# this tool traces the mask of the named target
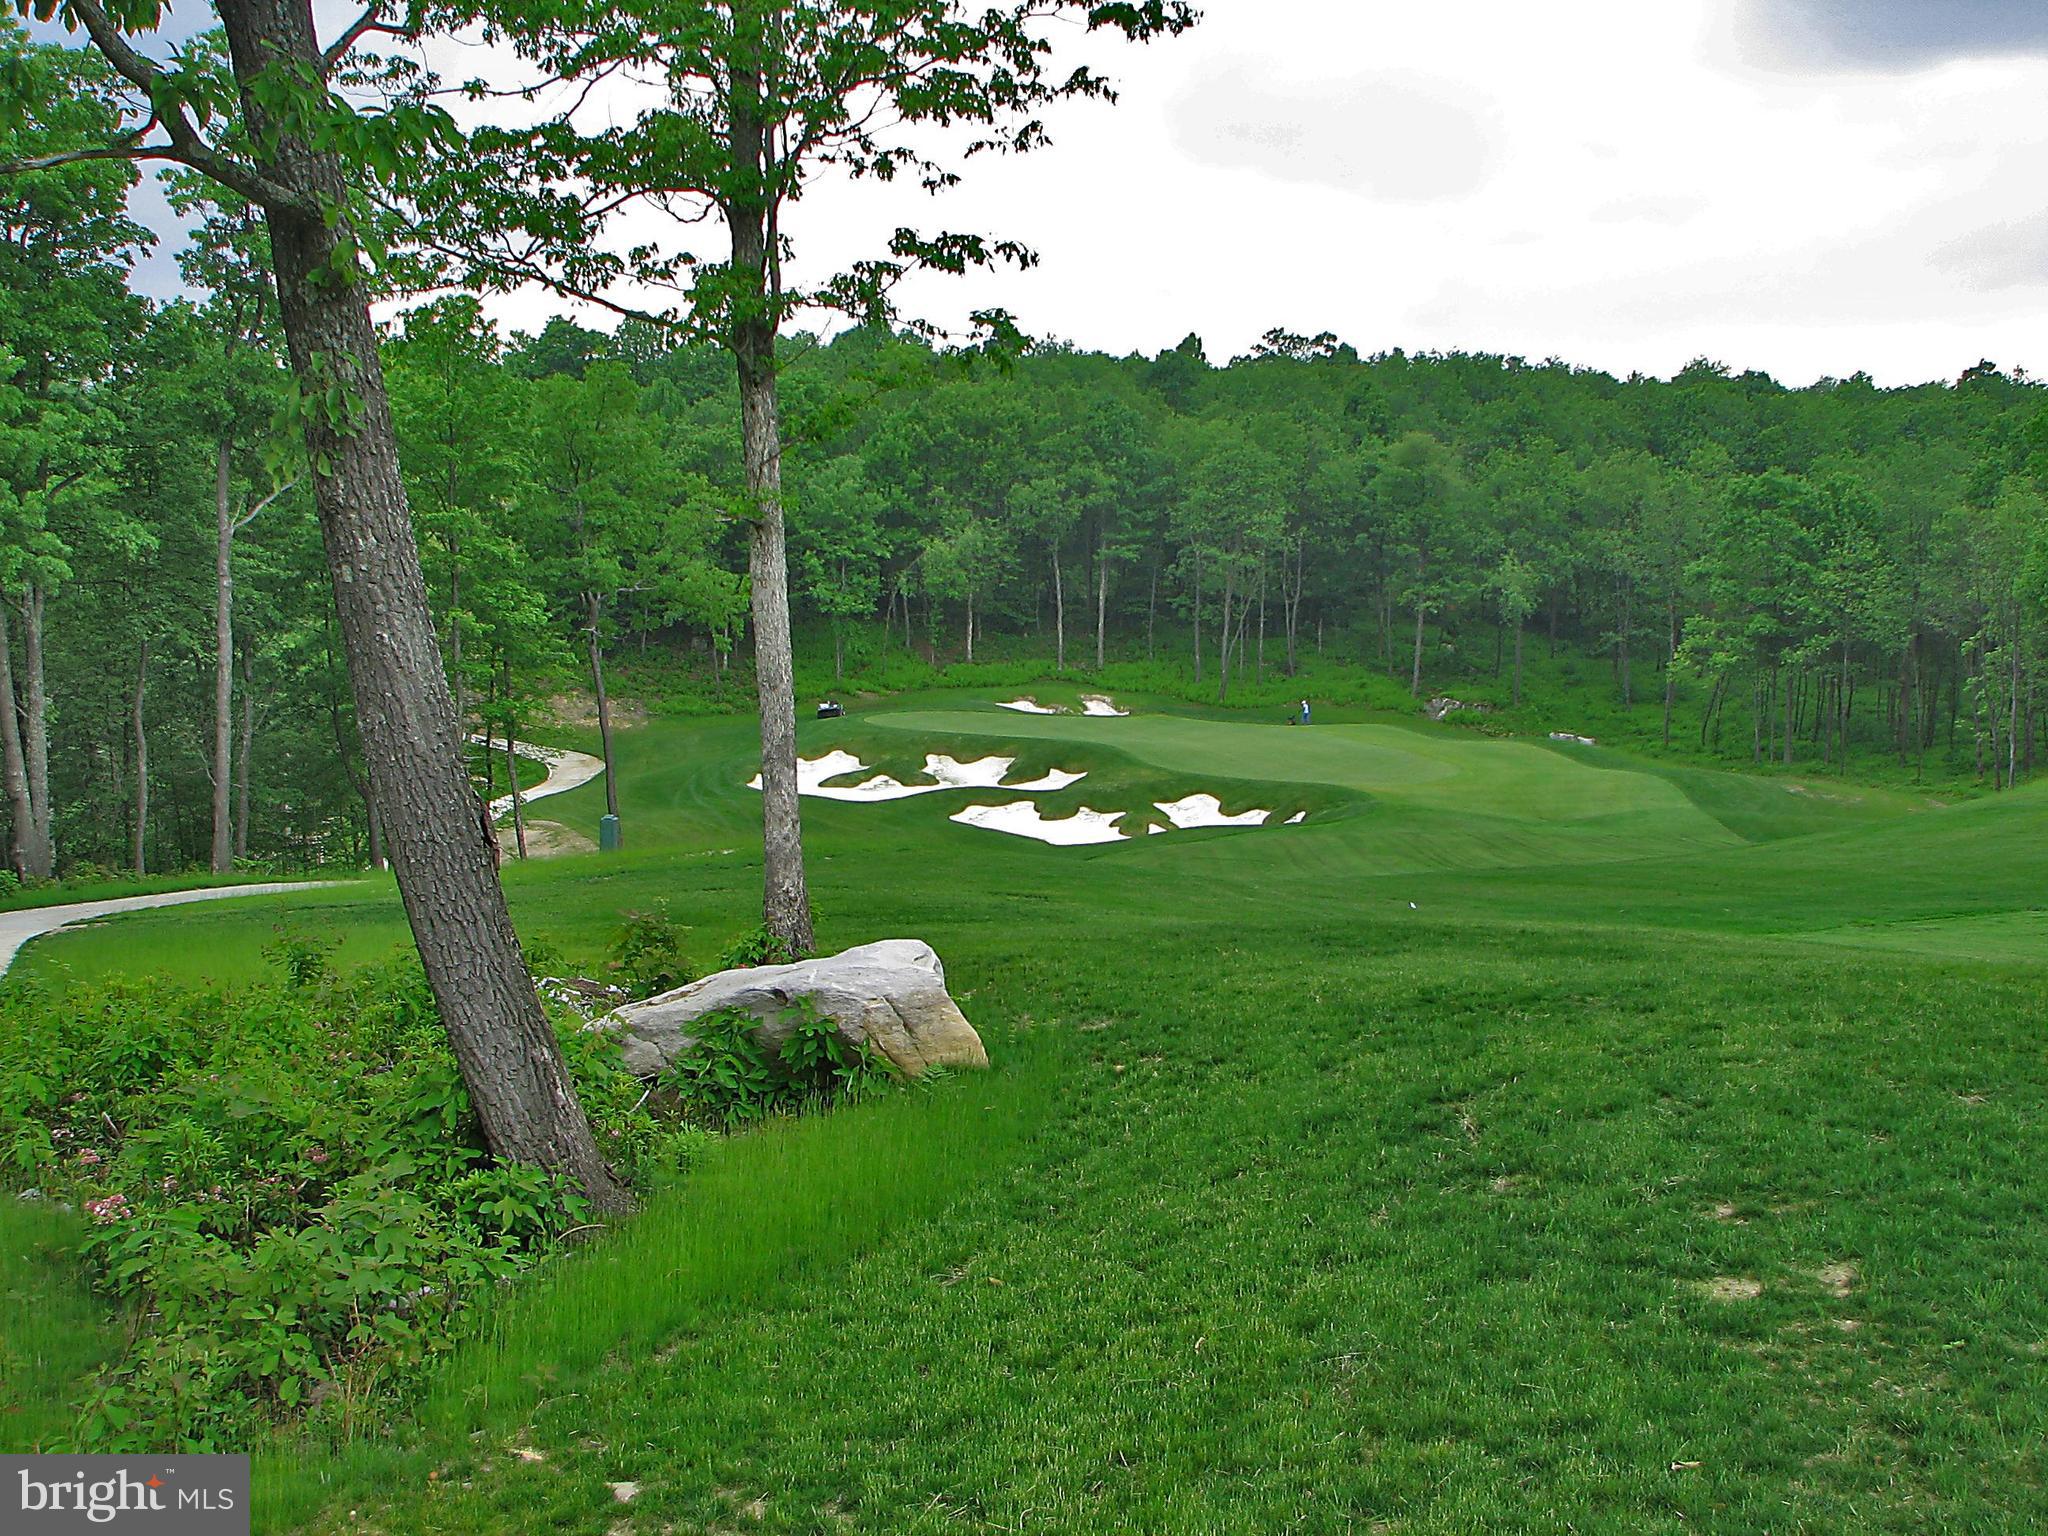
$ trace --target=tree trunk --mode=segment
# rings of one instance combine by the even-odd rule
[[[139,644],[138,659],[131,705],[135,779],[132,869],[140,877],[147,872],[146,858],[149,799],[148,745],[144,710],[150,651],[148,638],[144,635]]]
[[[1782,754],[1782,764],[1788,768],[1793,765],[1794,743],[1794,684],[1797,674],[1787,674],[1784,679]]]
[[[974,600],[974,593],[971,586],[966,595],[966,645],[965,660],[971,664],[974,659],[974,627],[975,623]]]
[[[1050,547],[1055,602],[1056,636],[1056,672],[1063,673],[1065,661],[1064,602],[1062,570],[1057,541]]]
[[[762,752],[764,855],[764,923],[770,932],[799,958],[813,953],[815,941],[805,873],[796,771],[795,706],[781,484],[779,422],[773,324],[751,319],[736,328],[734,349],[739,373],[745,479],[756,513],[750,525],[749,554]],[[735,260],[743,266],[762,262],[761,230],[752,231],[752,247],[743,236],[744,220],[734,224]]]
[[[1259,580],[1258,599],[1258,622],[1256,652],[1256,681],[1263,685],[1264,663],[1264,652],[1266,633],[1266,596],[1267,574],[1265,566],[1262,562]]]
[[[513,719],[508,712],[505,723],[505,754],[517,857],[523,860],[528,857],[527,841],[523,813],[523,799],[519,787],[516,749]]]
[[[215,488],[215,601],[213,733],[211,760],[212,788],[211,868],[215,874],[230,870],[233,858],[231,813],[232,777],[231,747],[233,714],[233,616],[232,543],[235,530],[231,476],[232,443],[224,436],[217,445]]]
[[[1671,726],[1677,680],[1675,668],[1675,653],[1679,638],[1679,625],[1675,595],[1667,599],[1668,630],[1662,729],[1663,746],[1668,750],[1671,740]]]
[[[5,790],[9,803],[11,827],[11,866],[20,878],[46,877],[50,874],[48,853],[37,845],[36,821],[29,793],[12,661],[11,628],[4,601],[0,601],[0,773],[4,773]]]
[[[1624,582],[1619,601],[1618,648],[1619,679],[1624,709],[1632,707],[1633,699],[1630,641],[1633,624],[1632,591]]]
[[[474,1108],[494,1154],[562,1172],[599,1211],[623,1211],[631,1199],[602,1159],[522,956],[497,877],[494,839],[467,772],[401,476],[376,337],[358,276],[347,215],[312,211],[346,209],[349,195],[338,156],[304,142],[270,116],[275,71],[324,74],[309,0],[218,0],[251,143],[259,146],[265,174],[301,201],[265,208],[278,293],[292,369],[307,401],[340,400],[335,415],[310,402],[304,420],[306,447],[377,819],[386,833],[411,929]]]
[[[1194,551],[1193,588],[1193,633],[1194,681],[1198,686],[1202,680],[1201,611],[1201,551],[1198,543]]]
[[[26,767],[29,801],[35,821],[34,840],[39,853],[41,875],[54,874],[55,853],[48,773],[49,748],[48,715],[44,657],[45,609],[46,596],[41,586],[29,586],[23,612],[25,680],[24,718]]]
[[[586,593],[588,656],[592,674],[603,759],[608,815],[619,816],[617,777],[614,767],[608,691],[604,675],[601,630],[604,598],[598,593]]]
[[[239,744],[236,756],[236,798],[234,852],[236,859],[246,858],[249,846],[251,793],[253,774],[253,745],[255,721],[255,703],[253,687],[253,667],[249,645],[239,641],[241,675]]]
[[[1155,550],[1151,567],[1148,598],[1146,636],[1146,658],[1148,663],[1154,660],[1154,652],[1159,566],[1158,554]]]
[[[1518,613],[1514,625],[1513,664],[1511,688],[1511,703],[1518,708],[1522,701],[1522,689],[1524,654],[1524,616]]]
[[[1411,697],[1420,697],[1421,685],[1426,607],[1422,601],[1418,600],[1415,611],[1415,622],[1413,640],[1411,680]]]
[[[1098,548],[1096,564],[1096,622],[1095,667],[1099,673],[1105,663],[1105,631],[1108,561],[1105,549]]]
[[[1226,703],[1230,674],[1232,639],[1232,617],[1235,569],[1234,563],[1226,565],[1226,576],[1222,599],[1219,648],[1219,704]]]

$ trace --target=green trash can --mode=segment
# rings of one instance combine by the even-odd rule
[[[620,818],[616,815],[606,814],[599,819],[599,849],[605,852],[617,852],[621,846]]]

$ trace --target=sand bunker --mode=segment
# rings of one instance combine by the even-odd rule
[[[1549,740],[1589,746],[1597,745],[1596,739],[1570,732],[1554,731],[1549,734]]]
[[[1288,825],[1292,825],[1299,824],[1305,821],[1307,813],[1304,809],[1287,818],[1283,824]]]
[[[1130,711],[1118,709],[1110,698],[1104,695],[1086,695],[1082,700],[1084,714],[1088,716],[1101,717],[1127,717]]]
[[[1063,846],[1115,842],[1129,837],[1115,825],[1125,815],[1123,811],[1099,812],[1083,806],[1072,817],[1043,819],[1036,804],[1025,799],[1000,806],[972,806],[952,815],[950,820]]]
[[[1028,698],[1021,698],[1016,700],[999,702],[998,707],[1020,712],[1043,715],[1051,715],[1065,713],[1062,709],[1043,706]]]
[[[1016,758],[995,755],[964,763],[944,754],[927,754],[924,771],[935,782],[905,784],[887,775],[877,775],[851,786],[826,782],[864,771],[867,766],[853,754],[837,749],[815,760],[797,759],[799,795],[849,802],[879,802],[962,789],[1001,788],[1031,792],[1050,792],[1062,789],[1086,777],[1085,773],[1054,769],[1035,780],[1006,785],[1003,780]],[[759,774],[749,781],[749,787],[758,791],[763,785]]]
[[[1234,816],[1223,814],[1218,797],[1197,793],[1173,802],[1155,802],[1156,808],[1166,815],[1175,827],[1183,829],[1216,826],[1255,826],[1264,824],[1272,813],[1265,809],[1253,809]]]

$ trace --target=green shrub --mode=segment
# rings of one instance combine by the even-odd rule
[[[621,928],[613,938],[609,967],[634,999],[644,999],[680,986],[690,979],[690,969],[682,952],[680,931],[668,914],[666,901],[657,900],[651,911],[630,911],[624,914]]]
[[[51,993],[18,984],[0,998],[0,1178],[77,1208],[90,1224],[81,1249],[98,1286],[130,1308],[133,1346],[97,1377],[76,1420],[76,1445],[108,1450],[239,1448],[269,1419],[358,1398],[348,1383],[405,1374],[453,1338],[468,1299],[538,1262],[585,1213],[579,1199],[544,1170],[497,1162],[487,1153],[416,958],[408,956],[340,978],[306,961],[327,949],[282,939],[279,948],[287,979],[228,991],[118,980]],[[565,1020],[558,1031],[581,1099],[609,1158],[630,1179],[660,1142],[640,1084],[622,1069],[615,1046]]]
[[[791,963],[796,957],[786,942],[763,925],[738,936],[719,956],[719,968],[727,969]]]
[[[849,1044],[832,1019],[819,1013],[811,999],[799,998],[789,1007],[791,1029],[773,1054],[762,1040],[761,1020],[744,1009],[728,1008],[705,1015],[691,1027],[696,1044],[673,1063],[661,1079],[685,1116],[727,1129],[770,1115],[858,1099],[898,1081],[892,1066],[867,1042]]]

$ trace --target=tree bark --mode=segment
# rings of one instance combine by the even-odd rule
[[[617,777],[614,767],[608,689],[604,675],[601,636],[603,597],[596,593],[586,593],[589,662],[591,667],[602,751],[605,767],[607,813],[615,818],[619,816]]]
[[[1662,727],[1663,746],[1668,750],[1671,740],[1671,727],[1677,681],[1675,669],[1675,653],[1679,638],[1679,625],[1675,595],[1667,598],[1668,628]]]
[[[541,1007],[498,883],[494,839],[468,774],[400,472],[376,337],[359,281],[347,217],[311,211],[347,209],[348,193],[340,159],[272,117],[270,83],[280,71],[320,79],[325,73],[309,0],[218,0],[248,132],[268,179],[294,196],[265,209],[288,354],[304,399],[306,447],[377,821],[388,838],[398,886],[429,983],[488,1144],[499,1157],[551,1168],[573,1183],[598,1212],[624,1211],[631,1200],[599,1153],[550,1023]],[[339,395],[339,413],[319,406]]]
[[[1198,686],[1202,680],[1201,611],[1201,549],[1198,543],[1194,550],[1193,585],[1193,633],[1194,681]]]
[[[233,708],[233,613],[232,542],[235,530],[231,477],[232,443],[224,436],[217,445],[215,487],[215,565],[214,708],[211,762],[212,785],[211,868],[217,874],[232,868],[233,836],[231,821],[232,770],[231,755]]]
[[[1226,563],[1225,585],[1223,590],[1219,648],[1219,704],[1226,703],[1230,676],[1232,639],[1232,616],[1235,570],[1234,561]]]
[[[131,703],[131,718],[135,773],[132,866],[134,873],[139,876],[147,873],[146,861],[149,796],[148,746],[144,708],[150,653],[149,640],[145,635],[139,643],[137,668]]]
[[[1518,708],[1522,701],[1522,691],[1524,656],[1524,616],[1519,613],[1515,617],[1511,693],[1511,703]]]
[[[523,799],[519,786],[514,721],[509,713],[505,722],[505,754],[517,857],[523,860],[529,857],[523,813]]]
[[[1415,611],[1415,623],[1413,641],[1411,679],[1411,696],[1420,698],[1424,640],[1426,605],[1419,599]]]
[[[247,857],[249,842],[255,708],[253,685],[253,666],[247,642],[238,642],[240,649],[241,686],[240,693],[240,728],[239,747],[236,757],[236,799],[234,853],[237,859]]]
[[[780,443],[773,328],[763,321],[741,325],[734,337],[741,396],[745,483],[756,508],[748,542],[762,753],[764,853],[764,925],[799,958],[814,952],[815,941],[805,873],[796,772],[795,704],[787,586],[784,520],[780,492]],[[738,223],[734,235],[736,259],[743,245]]]
[[[1098,673],[1105,665],[1105,627],[1108,562],[1106,551],[1098,547],[1096,566],[1096,601],[1095,666]]]
[[[47,877],[50,872],[47,852],[37,846],[35,813],[29,795],[12,658],[11,626],[4,601],[0,601],[0,775],[4,775],[5,790],[9,803],[11,827],[11,866],[20,878]]]
[[[28,796],[34,819],[34,837],[39,859],[39,873],[46,877],[55,872],[55,852],[48,772],[49,750],[48,715],[44,657],[45,611],[46,595],[41,587],[33,584],[28,588],[22,618],[25,675],[23,712]]]
[[[1058,544],[1055,540],[1050,547],[1055,603],[1056,635],[1056,672],[1063,673],[1065,662],[1064,601],[1062,571]]]

